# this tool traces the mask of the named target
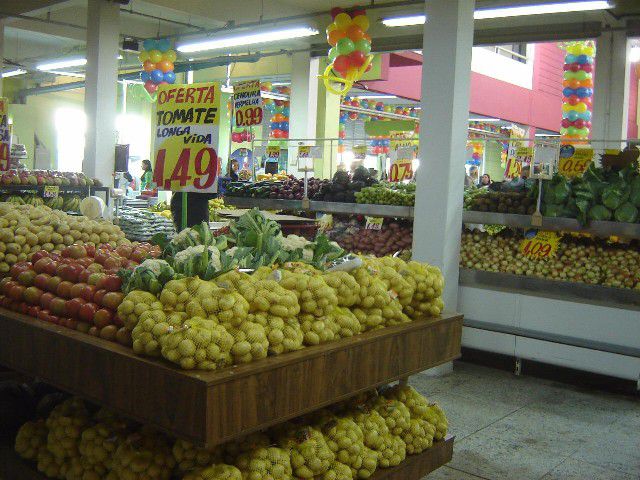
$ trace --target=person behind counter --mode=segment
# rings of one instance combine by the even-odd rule
[[[143,172],[141,177],[140,190],[154,190],[153,176],[153,172],[151,163],[149,159],[144,159],[141,164]]]
[[[239,168],[239,164],[238,160],[234,159],[231,159],[228,165],[228,176],[232,179],[230,180],[234,182],[239,180],[238,172]]]
[[[489,174],[483,174],[481,177],[480,181],[477,186],[479,187],[477,188],[484,188],[489,187],[492,183],[491,179]]]
[[[210,199],[215,199],[218,193],[207,193],[187,192],[187,228],[192,227],[203,222],[209,222],[209,208],[208,203]],[[172,194],[170,207],[175,228],[178,232],[182,230],[181,219],[182,221],[182,202],[183,192],[175,192]]]

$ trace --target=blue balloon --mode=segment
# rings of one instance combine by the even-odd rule
[[[376,146],[375,141],[376,140],[371,140],[370,142],[370,146],[374,147]]]
[[[568,97],[575,94],[575,90],[571,88],[567,87],[566,86],[563,90],[563,95],[566,97]]]
[[[579,117],[579,113],[573,110],[571,110],[570,112],[569,110],[567,117],[570,121],[574,121],[578,119]]]
[[[285,121],[280,123],[280,129],[283,130],[288,131],[289,129],[289,122]]]
[[[169,72],[164,73],[163,77],[164,81],[170,84],[172,84],[175,82],[176,78],[176,76],[174,72],[173,71],[169,71]]]
[[[576,95],[581,98],[589,97],[591,92],[589,91],[590,89],[585,87],[581,87],[575,90]]]
[[[283,115],[288,117],[290,113],[290,111],[289,107],[285,107],[287,106],[283,107],[282,113]]]
[[[382,141],[383,143],[382,147],[383,146],[390,146],[390,141],[389,139],[385,139]]]
[[[171,48],[171,42],[168,38],[164,38],[156,41],[156,47],[159,51],[164,52],[165,52]]]
[[[159,83],[164,80],[164,74],[161,70],[157,69],[154,70],[150,72],[150,77],[151,81],[155,83]]]
[[[383,105],[376,105],[375,109],[378,111],[383,111],[384,107]]]
[[[278,122],[271,122],[270,124],[270,128],[271,130],[275,130],[280,129],[278,128],[279,124]]]
[[[156,40],[152,39],[146,39],[145,41],[144,39],[143,46],[144,50],[150,51],[151,50],[157,49],[157,44]]]
[[[588,110],[586,111],[578,114],[578,117],[586,121],[587,121],[591,120],[592,116],[592,112]]]
[[[582,65],[588,63],[588,57],[587,55],[581,54],[582,55],[578,55],[575,62]]]
[[[140,77],[143,82],[149,81],[150,80],[150,76],[149,72],[145,71],[143,71],[140,73]]]
[[[577,57],[575,55],[571,54],[567,54],[565,58],[565,63],[568,64],[576,63],[576,61]]]

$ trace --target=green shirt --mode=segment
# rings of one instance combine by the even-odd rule
[[[154,186],[153,185],[153,172],[149,170],[147,170],[143,175],[141,179],[141,189],[144,190],[152,190]]]

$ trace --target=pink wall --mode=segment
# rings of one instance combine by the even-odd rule
[[[503,119],[548,130],[559,131],[561,119],[563,61],[564,55],[554,42],[546,44],[537,44],[534,59],[534,69],[533,86],[531,90],[473,72],[471,79],[471,87],[470,112]],[[410,99],[419,100],[421,95],[421,68],[422,56],[411,52],[407,52],[400,54],[387,54],[382,62],[389,67],[385,70],[386,78],[382,80],[363,82],[373,91],[391,94]]]
[[[638,91],[640,79],[640,63],[636,63],[635,65],[632,65],[631,72],[629,99],[628,129],[627,134],[628,138],[639,138],[638,123],[640,120],[637,116],[638,108]]]

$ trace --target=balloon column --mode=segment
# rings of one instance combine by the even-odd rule
[[[339,118],[339,135],[337,151],[339,153],[344,153],[345,149],[344,141],[347,135],[346,128],[347,119],[349,118],[349,113],[342,111],[341,110]]]
[[[468,146],[472,148],[472,154],[470,159],[467,159],[466,164],[468,165],[479,166],[481,163],[482,155],[484,150],[484,146],[483,142],[468,142]]]
[[[254,136],[249,129],[242,127],[234,127],[232,132],[231,137],[232,142],[237,143],[249,142],[253,140]]]
[[[355,6],[347,12],[338,7],[331,10],[333,21],[326,29],[327,40],[331,47],[328,53],[329,64],[322,77],[327,90],[338,95],[343,95],[350,90],[354,82],[360,79],[365,72],[369,69],[372,58],[371,51],[371,37],[366,33],[370,23],[364,8]],[[342,90],[336,90],[330,82],[335,82],[342,85]]]
[[[140,75],[141,79],[144,83],[144,87],[152,100],[159,85],[166,84],[174,84],[176,77],[174,71],[174,63],[177,57],[175,50],[171,49],[171,40],[166,39],[148,39],[143,42],[143,49],[139,54],[138,58],[142,64],[143,70]]]
[[[564,66],[563,96],[564,94],[562,109],[563,114],[562,127],[560,131],[563,140],[574,141],[582,141],[587,139],[590,133],[592,113],[593,79],[595,48],[593,41],[568,42],[565,46],[567,53]]]
[[[284,100],[268,98],[264,98],[263,104],[263,108],[271,115],[269,123],[269,131],[270,145],[280,145],[281,148],[286,148],[287,144],[286,139],[289,139],[289,124],[290,104],[289,100]],[[278,86],[274,87],[270,82],[266,82],[261,85],[261,91],[285,95],[290,95],[290,88],[285,86]]]
[[[387,136],[373,136],[370,141],[370,145],[372,148],[372,153],[376,155],[379,154],[385,154],[389,153],[390,147],[390,138]]]

